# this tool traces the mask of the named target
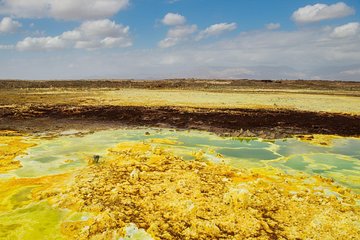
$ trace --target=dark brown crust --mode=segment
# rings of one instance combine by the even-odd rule
[[[33,131],[54,130],[65,130],[71,128],[86,128],[121,127],[125,126],[134,127],[142,126],[151,127],[171,127],[179,129],[195,129],[212,131],[221,134],[229,134],[235,136],[259,136],[271,138],[276,138],[294,134],[334,134],[344,136],[360,136],[360,116],[343,114],[314,112],[280,109],[276,110],[262,109],[219,109],[197,108],[153,107],[103,106],[80,106],[58,105],[37,105],[24,108],[14,107],[4,107],[0,108],[0,129],[7,129]]]

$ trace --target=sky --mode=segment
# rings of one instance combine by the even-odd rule
[[[360,0],[337,1],[327,0],[310,1],[306,0],[154,0],[0,0],[0,79],[155,79],[178,78],[255,79],[315,79],[360,81]]]

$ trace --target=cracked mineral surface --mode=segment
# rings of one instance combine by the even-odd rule
[[[99,164],[92,164],[74,172],[65,185],[61,184],[33,193],[33,197],[39,200],[45,199],[54,206],[88,214],[88,218],[77,221],[62,221],[61,230],[66,239],[118,239],[127,235],[129,230],[138,227],[143,235],[137,239],[317,239],[353,239],[360,239],[360,219],[359,196],[348,189],[340,186],[329,179],[318,176],[298,175],[291,176],[280,173],[256,173],[249,170],[235,168],[222,164],[215,164],[204,160],[201,154],[194,154],[195,159],[189,162],[161,147],[142,142],[126,142],[109,149],[107,155],[102,158]]]

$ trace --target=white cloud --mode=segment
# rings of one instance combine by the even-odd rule
[[[127,39],[127,37],[107,37],[100,41],[102,47],[107,48],[125,47],[129,47],[132,46],[132,42]]]
[[[34,38],[28,37],[21,41],[17,43],[16,48],[21,51],[28,50],[33,50],[52,49],[62,49],[66,47],[66,43],[64,40],[57,36],[58,37],[44,37]]]
[[[0,50],[10,50],[14,49],[14,45],[0,45]]]
[[[31,17],[37,18],[42,17],[47,17],[49,14],[49,9],[51,5],[52,0],[1,0],[0,3],[0,14],[5,15],[9,15],[17,17],[22,17],[26,18]]]
[[[180,40],[175,38],[168,38],[168,37],[164,39],[159,42],[158,46],[161,48],[167,48],[172,47],[179,43]]]
[[[168,32],[167,36],[171,38],[184,38],[190,35],[196,31],[197,30],[197,26],[195,25],[187,25],[185,26],[176,26],[175,28],[171,28]]]
[[[159,47],[164,48],[168,48],[176,45],[181,42],[188,40],[189,40],[190,36],[197,31],[197,26],[195,25],[182,25],[180,26],[176,26],[170,29],[169,30],[166,38],[159,42]]]
[[[360,23],[358,22],[353,22],[335,28],[332,33],[331,36],[337,38],[342,38],[351,37],[356,35],[359,34],[360,30]]]
[[[280,29],[281,25],[280,23],[269,23],[265,25],[266,29],[269,30],[275,30]]]
[[[73,31],[64,33],[65,36],[69,37],[71,34],[73,38],[90,39],[96,38],[113,37],[117,37],[121,36],[126,35],[129,33],[129,26],[125,27],[107,19],[103,19],[105,20],[87,21],[81,24],[79,28],[78,28]]]
[[[78,30],[74,30],[65,32],[61,35],[62,39],[67,40],[71,40],[76,41],[81,39],[82,37],[82,32],[77,29]]]
[[[237,28],[237,24],[235,23],[219,23],[217,24],[211,25],[211,26],[200,32],[197,38],[198,40],[212,36],[217,36],[223,34],[223,33],[232,31],[236,29]]]
[[[166,38],[159,42],[158,46],[162,48],[167,48],[172,47],[182,42],[190,40],[196,40],[198,41],[205,38],[212,36],[217,36],[227,32],[234,31],[237,27],[236,23],[220,23],[212,25],[204,30],[199,32],[195,38],[194,34],[198,31],[197,25],[177,25],[173,27],[168,30]]]
[[[22,26],[19,22],[14,20],[9,17],[4,17],[0,22],[0,33],[12,33],[16,31],[16,30]]]
[[[0,0],[0,15],[9,15],[21,18],[40,18],[49,17],[58,19],[71,20],[100,19],[109,17],[115,14],[129,5],[129,0]]]
[[[324,20],[339,18],[345,17],[351,15],[355,13],[355,10],[344,3],[342,2],[338,2],[338,3],[330,5],[322,4],[308,5],[304,7],[300,8],[293,13],[292,18],[295,22],[303,24],[304,23],[309,23],[316,22]]]
[[[69,33],[65,32],[62,36],[69,39],[70,34],[77,42],[75,47],[77,48],[94,49],[99,48],[128,47],[132,45],[132,42],[129,33],[130,29],[129,26],[123,26],[112,21],[105,19],[107,20],[88,21],[83,23],[79,28],[74,30]]]
[[[162,22],[164,25],[173,26],[177,25],[181,25],[185,24],[186,20],[187,19],[183,16],[177,13],[167,13],[162,20]]]
[[[52,0],[52,6],[51,4],[50,14],[56,18],[61,19],[99,19],[109,17],[115,14],[120,10],[128,6],[130,0],[75,0],[77,1],[71,0]]]
[[[18,42],[17,47],[18,50],[42,50],[70,48],[92,49],[103,48],[128,47],[132,45],[132,42],[129,33],[130,28],[127,26],[123,26],[107,19],[102,20],[88,21],[83,23],[77,28],[71,31],[64,32],[63,34],[54,37],[26,38],[22,41]]]

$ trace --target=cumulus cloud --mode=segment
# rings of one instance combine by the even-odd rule
[[[185,17],[177,13],[167,13],[164,17],[161,22],[166,26],[170,26],[170,29],[168,30],[166,38],[162,40],[157,45],[161,48],[167,48],[172,47],[176,45],[189,39],[189,35],[190,36],[197,31],[197,26],[195,25],[185,25],[186,21]]]
[[[217,36],[223,34],[223,33],[232,31],[236,29],[237,28],[237,24],[235,23],[219,23],[217,24],[211,25],[211,26],[200,32],[197,38],[198,40],[212,36]]]
[[[0,33],[12,33],[16,31],[16,30],[22,26],[19,22],[14,20],[9,17],[4,17],[0,22]]]
[[[133,44],[129,35],[130,28],[116,23],[107,19],[102,20],[86,21],[74,30],[65,32],[58,36],[52,37],[44,37],[34,38],[28,37],[17,43],[17,49],[22,51],[27,50],[42,50],[71,48],[90,49],[105,48],[124,47],[128,47]]]
[[[129,5],[129,0],[0,0],[0,14],[5,15],[10,15],[19,18],[41,18],[48,17],[66,20],[80,20],[101,19],[109,17],[115,14]]]
[[[179,25],[181,26],[177,26],[170,29],[169,30],[166,38],[159,42],[159,47],[164,48],[168,48],[174,46],[183,41],[184,41],[188,40],[191,35],[197,31],[197,26],[195,25]]]
[[[199,32],[197,25],[177,25],[173,26],[168,30],[166,38],[160,41],[158,45],[161,48],[167,48],[172,47],[179,44],[179,43],[184,42],[190,40],[194,40],[198,41],[208,37],[221,35],[221,34],[235,30],[237,27],[237,23],[219,23],[210,26],[207,28]],[[196,35],[194,34],[198,32],[198,34]]]
[[[197,30],[197,26],[195,25],[186,25],[184,26],[178,26],[169,30],[167,36],[171,38],[184,38],[190,35],[196,31]]]
[[[18,42],[16,46],[18,50],[33,50],[52,49],[61,49],[65,48],[66,44],[64,40],[57,36],[58,37],[44,37],[34,38],[28,37],[23,40],[19,42]]]
[[[360,23],[358,22],[353,22],[340,26],[336,27],[333,31],[331,35],[333,37],[338,38],[342,38],[351,37],[356,35],[359,34],[360,30]]]
[[[300,8],[293,13],[292,18],[294,21],[301,24],[308,23],[318,22],[324,20],[340,18],[345,17],[351,15],[355,13],[355,10],[344,3],[343,2],[339,2],[331,5],[323,4],[308,5],[304,7]]]
[[[266,29],[269,30],[276,30],[280,28],[281,26],[281,24],[279,23],[269,23],[265,25]]]
[[[165,25],[172,26],[177,25],[181,25],[185,24],[186,20],[187,19],[183,16],[177,13],[167,13],[162,20],[162,23]]]

